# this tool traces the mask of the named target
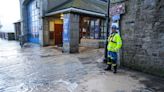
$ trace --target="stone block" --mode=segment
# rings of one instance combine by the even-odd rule
[[[79,23],[79,15],[77,14],[71,14],[70,17],[70,22],[75,23]]]
[[[144,7],[143,9],[146,9],[149,10],[147,9],[151,10],[155,8],[156,6],[156,0],[144,0],[143,8]]]
[[[63,43],[63,52],[68,53],[70,53],[70,44],[68,43]]]
[[[159,53],[159,57],[162,57],[160,58],[164,57],[164,51],[160,52]]]
[[[99,48],[100,46],[99,40],[91,39],[81,39],[80,47],[81,46],[90,47],[95,48]]]

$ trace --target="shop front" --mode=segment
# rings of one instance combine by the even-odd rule
[[[80,47],[78,46],[92,47],[97,48],[104,47],[104,43],[106,32],[106,30],[105,19],[101,17],[92,16],[84,14],[74,13],[67,13],[61,12],[63,13],[56,14],[49,16],[48,15],[49,33],[49,44],[52,45],[58,46],[60,47],[67,48],[66,52],[67,51],[69,50],[70,53],[69,47],[73,49],[70,51],[77,52],[77,50],[72,50]]]
[[[46,15],[45,16],[47,20],[48,18],[49,32],[49,44],[51,45],[55,45],[62,46],[63,50],[63,52],[74,53],[79,52],[79,46],[94,47],[98,48],[104,46],[103,42],[106,37],[105,36],[106,32],[105,28],[106,29],[105,23],[106,13],[105,8],[106,10],[106,3],[101,1],[96,1],[98,2],[93,1],[79,0],[71,0],[67,2],[66,2],[63,4],[56,6],[48,11]],[[61,22],[58,21],[60,20]]]
[[[92,16],[88,17],[88,16],[81,15],[80,18],[80,46],[94,47],[96,48],[103,47],[104,45],[103,41],[104,41],[106,34],[106,30],[105,19]]]

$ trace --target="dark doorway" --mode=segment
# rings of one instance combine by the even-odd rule
[[[55,31],[54,33],[55,37],[55,45],[62,46],[62,45],[63,41],[62,43],[63,37],[62,38],[63,30],[63,24],[56,24],[54,25]]]

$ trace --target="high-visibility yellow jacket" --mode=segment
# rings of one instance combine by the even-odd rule
[[[108,46],[107,47],[108,51],[116,52],[120,51],[119,50],[122,46],[122,41],[120,35],[117,33],[112,33],[108,38]]]

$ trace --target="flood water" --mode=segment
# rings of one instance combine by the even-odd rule
[[[106,72],[102,69],[106,66],[102,63],[101,63],[103,55],[103,49],[90,49],[80,48],[80,54],[67,54],[63,53],[58,49],[52,46],[46,47],[41,47],[36,44],[32,44],[28,43],[22,48],[20,47],[18,42],[14,41],[8,41],[0,39],[0,92],[164,92],[164,82],[162,79],[154,77],[141,73],[124,69],[119,69],[119,71],[116,75],[111,72]]]

